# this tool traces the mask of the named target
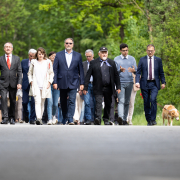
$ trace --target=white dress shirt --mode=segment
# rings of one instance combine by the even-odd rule
[[[12,61],[12,54],[9,54],[10,64]],[[6,61],[7,63],[7,56],[9,55],[5,54]]]
[[[68,68],[69,68],[72,60],[72,55],[73,51],[72,49],[71,53],[68,53],[65,49],[65,55]]]
[[[154,77],[154,56],[151,57],[152,71],[152,80],[156,79]],[[148,68],[148,79],[146,80],[149,80],[149,66],[150,58],[147,54],[147,58]]]
[[[126,59],[124,58],[128,59],[128,54],[125,58],[122,54],[120,55],[122,59]]]

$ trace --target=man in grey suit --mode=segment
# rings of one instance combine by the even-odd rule
[[[91,97],[93,101],[93,110],[94,112],[95,104],[95,98],[93,92],[93,77],[91,76],[88,86],[88,92],[85,96],[84,94],[85,111],[84,115],[85,117],[86,123],[84,124],[89,125],[94,124],[94,120],[92,116],[95,113],[91,111]],[[91,61],[94,60],[94,54],[93,50],[89,49],[85,51],[85,55],[87,59],[87,61],[83,62],[84,75],[85,77],[89,68],[90,64]]]
[[[10,124],[15,124],[15,111],[16,99],[16,95],[17,89],[21,89],[22,77],[22,71],[21,66],[20,59],[18,56],[12,55],[13,47],[12,43],[8,42],[4,44],[4,47],[5,55],[1,56],[0,59],[0,69],[1,73],[0,80],[0,91],[1,95],[2,113],[2,120],[1,124],[8,124],[9,120],[10,122]],[[7,99],[7,94],[9,91],[10,107],[9,112],[8,114]]]

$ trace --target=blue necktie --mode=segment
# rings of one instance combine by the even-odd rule
[[[111,65],[106,61],[108,60],[102,61],[104,60],[100,60],[101,64],[100,67],[104,66],[103,65],[104,62],[107,66],[111,67]]]

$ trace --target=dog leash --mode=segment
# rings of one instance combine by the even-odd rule
[[[165,108],[158,103],[156,104],[158,105],[169,112],[169,115],[172,110],[169,110]],[[177,109],[176,108],[176,110],[177,110]]]

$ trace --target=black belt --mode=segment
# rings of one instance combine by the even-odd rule
[[[154,82],[156,80],[146,80],[149,82]]]
[[[93,82],[91,80],[89,83],[93,84]]]

